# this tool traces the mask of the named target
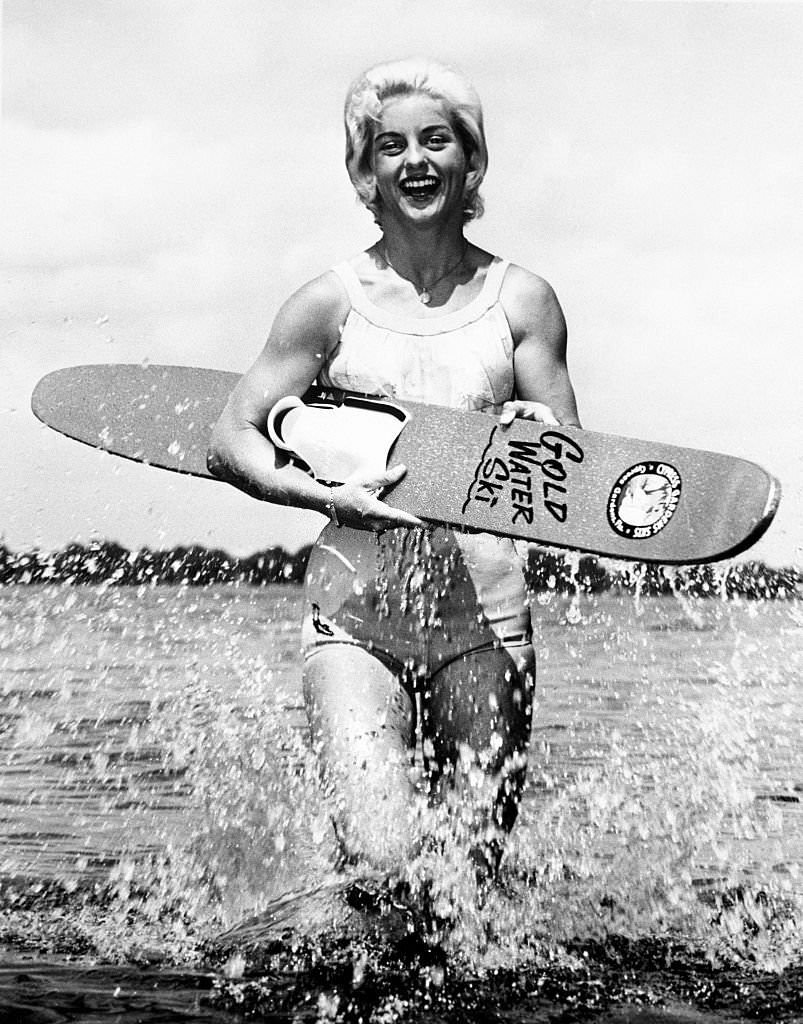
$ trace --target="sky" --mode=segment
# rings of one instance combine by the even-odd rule
[[[221,484],[189,479],[107,457],[50,432],[30,414],[29,396],[38,378],[57,367],[94,362],[180,363],[242,371],[256,358],[280,303],[301,284],[375,241],[372,219],[356,202],[343,165],[342,105],[348,83],[371,63],[422,52],[459,65],[483,98],[490,155],[485,216],[468,227],[471,240],[548,278],[558,294],[569,324],[569,363],[585,427],[737,454],[761,463],[780,478],[785,493],[775,525],[749,555],[777,565],[803,564],[803,286],[803,4],[501,0],[337,0],[4,0],[2,30],[2,130],[0,142],[0,541],[15,550],[55,550],[74,540],[110,539],[131,547],[200,543],[244,555],[277,543],[293,549],[315,538],[324,520],[317,514],[260,504]]]

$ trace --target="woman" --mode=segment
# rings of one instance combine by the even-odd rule
[[[308,568],[303,632],[305,701],[325,780],[334,799],[336,832],[344,859],[388,870],[403,864],[419,842],[414,823],[417,792],[452,805],[452,820],[470,830],[473,858],[483,872],[496,869],[505,833],[513,826],[525,770],[535,669],[522,568],[511,540],[426,526],[382,501],[382,494],[405,474],[401,465],[379,475],[358,475],[330,489],[281,458],[264,435],[267,412],[285,394],[302,395],[313,381],[366,393],[499,413],[505,425],[518,416],[555,424],[579,424],[567,368],[565,320],[553,291],[544,280],[483,251],[464,238],[464,223],[483,211],[478,191],[488,163],[479,98],[461,74],[439,63],[416,59],[380,65],[363,74],[349,89],[345,111],[348,171],[361,201],[373,214],[382,236],[369,249],[300,288],[280,309],[262,354],[237,386],[215,430],[208,462],[212,471],[263,500],[321,511],[332,520],[316,543]],[[420,742],[425,772],[423,783],[411,770],[416,742]]]

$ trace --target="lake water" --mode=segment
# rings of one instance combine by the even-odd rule
[[[408,881],[426,871],[459,910],[455,927],[438,942],[391,935],[391,914],[368,928],[371,912],[335,911],[337,891],[312,892],[290,905],[291,932],[258,954],[222,948],[213,937],[286,893],[333,883],[331,821],[307,746],[300,695],[299,588],[10,586],[0,589],[0,1015],[2,1024],[76,1020],[93,1022],[232,1021],[247,1011],[269,1020],[706,1022],[803,1020],[803,607],[800,602],[540,594],[533,597],[539,659],[538,698],[528,789],[497,892],[478,902],[455,850],[408,867]],[[323,905],[326,928],[311,925]]]

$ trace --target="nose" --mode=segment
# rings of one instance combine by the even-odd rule
[[[417,140],[408,142],[405,163],[408,167],[419,167],[425,163],[427,158],[423,146]]]

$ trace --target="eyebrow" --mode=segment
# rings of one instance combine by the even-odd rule
[[[455,135],[454,128],[445,122],[425,126],[421,130],[422,132],[441,131],[446,130]],[[388,129],[375,133],[375,141],[385,136],[392,136],[405,134],[403,132]]]

